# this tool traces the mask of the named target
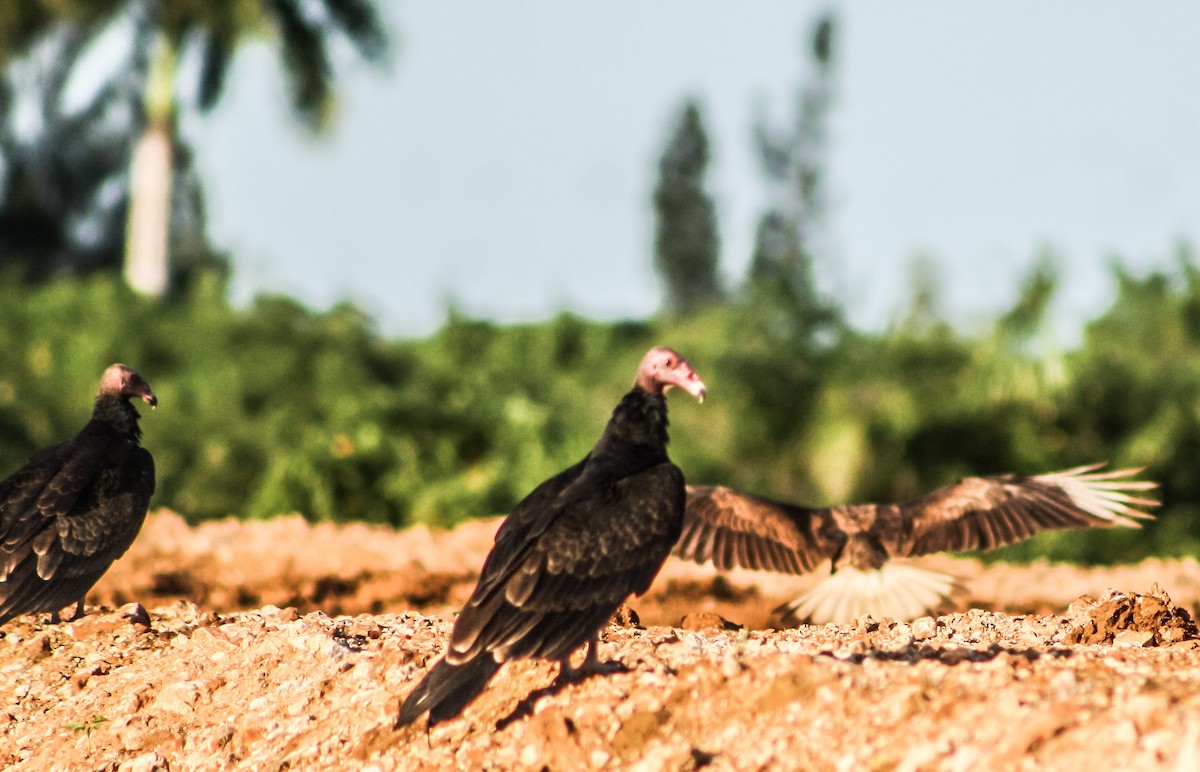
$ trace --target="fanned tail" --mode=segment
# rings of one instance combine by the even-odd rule
[[[951,605],[951,594],[962,589],[955,576],[910,565],[888,562],[878,569],[864,571],[851,567],[841,568],[824,581],[801,596],[775,609],[774,614],[785,626],[794,626],[806,622],[815,624],[848,623],[868,614],[877,619],[889,617],[897,621],[909,621]]]
[[[499,668],[499,664],[487,653],[468,662],[458,665],[448,664],[444,658],[437,662],[403,703],[394,727],[398,729],[415,721],[425,712],[429,712],[429,727],[455,717],[481,693],[491,677]]]

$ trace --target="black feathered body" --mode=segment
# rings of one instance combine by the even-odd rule
[[[620,401],[596,446],[582,461],[544,482],[519,503],[501,525],[474,592],[456,620],[445,657],[426,676],[402,706],[398,725],[408,724],[429,710],[431,724],[455,716],[478,694],[501,663],[514,658],[539,657],[565,661],[573,651],[594,638],[629,595],[647,591],[680,534],[686,498],[683,474],[667,457],[667,410],[664,396],[634,388]]]
[[[98,398],[91,420],[75,438],[43,450],[0,484],[0,624],[25,613],[55,612],[82,599],[115,560],[125,553],[141,529],[155,485],[154,463],[149,453],[139,445],[138,411],[124,399],[112,396]]]

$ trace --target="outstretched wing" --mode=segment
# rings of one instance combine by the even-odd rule
[[[894,556],[913,556],[936,552],[988,549],[1024,540],[1039,531],[1112,526],[1139,527],[1137,519],[1152,519],[1152,515],[1137,508],[1155,506],[1159,502],[1132,494],[1158,487],[1154,482],[1130,479],[1141,469],[1125,469],[1099,473],[1102,463],[1054,473],[1033,476],[1005,475],[967,478],[915,499],[890,507],[881,507],[877,533]]]
[[[711,560],[717,568],[724,570],[736,567],[796,574],[809,572],[835,555],[848,538],[836,525],[831,509],[805,508],[719,486],[688,486],[687,504],[682,535],[672,554],[699,563]]]
[[[452,664],[463,664],[488,651],[498,661],[527,656],[561,659],[591,638],[629,595],[647,590],[678,536],[684,506],[682,473],[668,461],[617,480],[592,480],[587,471],[568,482],[553,499],[538,497],[549,510],[535,515],[518,507],[520,516],[507,533],[500,533],[474,593],[456,620],[446,660]]]

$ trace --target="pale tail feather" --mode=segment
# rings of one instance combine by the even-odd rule
[[[1156,506],[1160,503],[1153,499],[1130,495],[1125,491],[1149,491],[1158,487],[1156,482],[1129,479],[1143,470],[1136,468],[1099,472],[1105,464],[1099,463],[1050,474],[1040,475],[1034,478],[1057,486],[1066,492],[1076,506],[1093,516],[1116,525],[1139,527],[1135,519],[1153,519],[1152,515],[1136,508]]]
[[[850,567],[842,568],[803,595],[777,608],[774,613],[783,624],[792,626],[804,622],[819,624],[833,623],[844,624],[867,615],[880,619],[887,617],[897,621],[910,621],[951,605],[952,594],[962,589],[954,576],[905,564],[890,562],[878,569],[864,571]]]

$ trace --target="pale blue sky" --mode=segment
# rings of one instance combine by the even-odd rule
[[[597,317],[642,316],[657,308],[661,291],[651,266],[653,222],[650,200],[659,153],[686,94],[700,98],[714,151],[710,187],[719,208],[725,274],[734,279],[744,271],[765,193],[749,137],[756,101],[765,99],[776,119],[787,120],[805,63],[800,47],[821,4],[729,1],[448,3],[423,0],[387,6],[398,51],[386,73],[355,62],[342,69],[340,115],[331,135],[314,140],[293,124],[270,52],[252,49],[239,57],[225,101],[209,117],[190,126],[206,182],[213,238],[234,253],[238,297],[262,290],[287,291],[319,307],[349,297],[375,315],[386,332],[421,335],[438,327],[451,297],[470,313],[508,321],[542,318],[566,308]],[[1059,305],[1062,337],[1073,338],[1072,324],[1105,308],[1113,295],[1105,260],[1116,252],[1140,268],[1169,265],[1178,240],[1200,240],[1200,6],[1176,0],[1151,6],[1092,2],[840,3],[840,69],[831,145],[831,253],[821,272],[823,283],[861,325],[878,328],[890,320],[905,297],[913,255],[922,251],[936,260],[951,316],[967,325],[1007,306],[1041,246],[1052,245],[1062,254],[1066,279]]]

